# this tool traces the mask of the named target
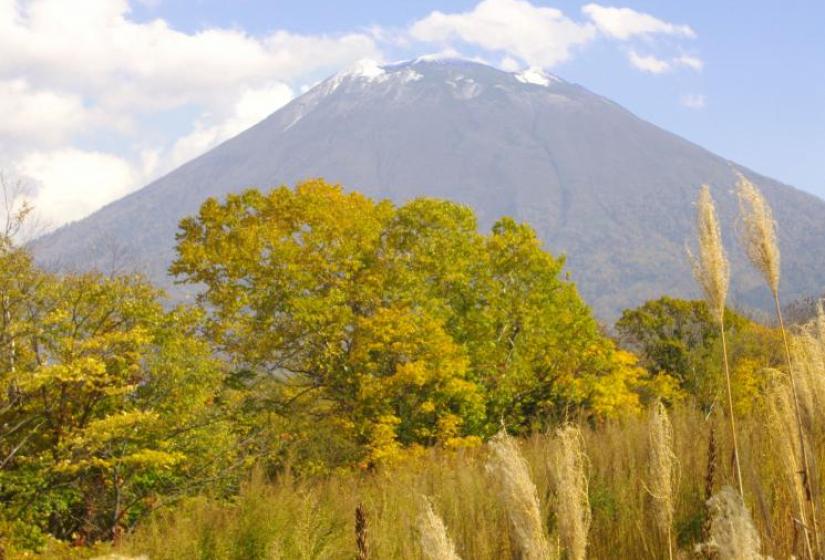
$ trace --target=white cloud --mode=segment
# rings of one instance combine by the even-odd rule
[[[628,52],[628,59],[632,66],[642,71],[657,74],[669,71],[671,67],[670,63],[651,55],[639,55],[636,51],[632,50]]]
[[[38,215],[47,227],[82,218],[98,208],[128,193],[138,185],[141,178],[126,160],[111,154],[67,148],[52,151],[30,153],[18,165],[18,173],[34,182],[35,192],[31,198]]]
[[[674,59],[674,64],[685,66],[692,69],[696,71],[701,71],[704,66],[703,60],[697,57],[688,55],[682,55]]]
[[[272,112],[293,96],[289,84],[318,80],[363,57],[382,58],[375,38],[366,31],[331,35],[302,35],[281,30],[257,37],[236,28],[209,28],[196,32],[182,32],[161,19],[141,23],[131,19],[128,0],[85,0],[76,3],[63,0],[0,0],[0,166],[20,168],[42,185],[36,202],[55,224],[78,217],[142,184],[145,180],[235,134]],[[82,134],[84,146],[118,146],[116,154],[101,150],[72,148]],[[69,179],[62,172],[70,172],[73,177],[89,172],[88,181]],[[180,115],[188,115],[189,123],[176,121]]]
[[[518,61],[511,57],[505,55],[499,64],[499,66],[502,70],[510,72],[514,72],[520,70],[522,66]]]
[[[162,155],[160,150],[156,148],[147,148],[140,151],[139,158],[140,165],[139,166],[143,177],[149,178],[154,177],[158,174],[158,170],[160,166]]]
[[[438,43],[448,49],[456,41],[501,54],[500,68],[511,71],[525,67],[549,68],[569,59],[575,48],[584,46],[596,39],[599,34],[610,39],[624,41],[656,35],[666,35],[692,39],[697,35],[689,26],[673,24],[645,13],[626,8],[607,7],[592,3],[584,6],[581,10],[588,20],[579,22],[569,18],[558,9],[533,5],[529,0],[483,0],[469,11],[457,13],[433,12],[428,16],[415,22],[410,28],[409,35],[415,41]],[[669,60],[653,55],[642,55],[632,50],[627,54],[631,64],[638,69],[653,73],[664,73],[680,65],[698,71],[702,69],[703,61],[695,56],[683,55]]]
[[[680,67],[685,67],[698,72],[702,70],[704,65],[703,61],[697,57],[685,55],[666,60],[653,55],[641,55],[636,51],[631,49],[627,53],[628,60],[634,68],[646,72],[657,74],[665,73]]]
[[[692,109],[703,109],[706,105],[706,96],[701,94],[689,93],[691,94],[684,94],[680,99],[680,104],[685,107]]]
[[[4,137],[10,138],[16,143],[23,141],[32,141],[53,144],[62,142],[87,121],[89,116],[79,96],[43,90],[33,90],[25,79],[15,79],[0,82],[0,145]]]
[[[168,166],[175,167],[199,155],[257,123],[290,101],[294,95],[292,90],[286,84],[276,83],[262,88],[245,90],[237,100],[231,114],[223,118],[217,118],[213,115],[205,115],[195,125],[195,129],[175,143]]]
[[[587,44],[596,36],[596,28],[591,24],[574,22],[557,9],[535,6],[526,0],[483,0],[470,11],[461,13],[447,14],[437,11],[414,23],[410,30],[411,36],[418,41],[448,44],[455,39],[490,51],[500,52],[511,58],[517,58],[531,66],[551,67],[568,59],[573,48]]]
[[[256,86],[274,79],[288,81],[313,72],[331,72],[354,60],[365,57],[381,57],[372,37],[361,32],[334,36],[299,35],[280,30],[259,39],[236,29],[211,28],[189,34],[174,29],[161,19],[139,24],[128,19],[129,7],[126,0],[84,0],[81,4],[59,0],[37,0],[23,4],[8,0],[1,0],[6,5],[4,22],[0,22],[0,74],[24,73],[35,86],[41,82],[95,97],[98,104],[109,110],[147,110],[166,109],[188,103],[221,105],[225,92],[244,86]]]
[[[610,37],[621,40],[626,40],[636,36],[660,34],[679,36],[693,39],[696,35],[692,28],[686,25],[677,25],[659,19],[651,15],[626,8],[607,7],[592,3],[584,6],[581,11],[590,18],[602,33]]]
[[[256,89],[248,89],[243,92],[236,104],[234,117],[242,130],[261,120],[276,111],[291,100],[294,96],[292,89],[284,83],[275,83],[265,87]]]

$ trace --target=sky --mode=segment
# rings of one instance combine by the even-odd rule
[[[78,219],[144,185],[261,120],[321,80],[363,59],[391,62],[435,54],[476,59],[511,72],[537,67],[612,99],[647,120],[756,171],[825,198],[825,32],[825,1],[768,2],[764,0],[620,1],[616,3],[531,0],[380,1],[312,0],[0,0],[0,171],[24,183],[41,221],[48,228]]]

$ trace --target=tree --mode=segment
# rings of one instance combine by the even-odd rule
[[[505,217],[487,235],[480,234],[471,209],[441,200],[417,199],[398,207],[315,180],[262,193],[254,189],[228,197],[224,203],[207,199],[196,216],[182,220],[177,247],[178,257],[170,270],[184,282],[205,287],[197,300],[208,315],[206,330],[221,353],[229,357],[235,373],[267,406],[251,407],[295,418],[299,409],[316,420],[336,424],[370,464],[396,453],[400,447],[438,443],[460,446],[496,431],[502,420],[514,430],[524,430],[565,413],[567,407],[597,403],[600,383],[608,378],[617,394],[610,414],[638,407],[636,389],[645,375],[599,333],[597,325],[571,283],[560,278],[564,262],[543,251],[533,229]],[[588,413],[601,414],[595,406]]]
[[[3,435],[0,494],[11,517],[64,539],[92,540],[115,537],[161,497],[186,493],[200,482],[217,477],[232,459],[232,436],[213,405],[220,390],[223,374],[208,345],[196,335],[198,313],[182,309],[164,312],[156,290],[138,277],[105,277],[95,274],[56,276],[37,271],[22,251],[11,253],[19,265],[12,271],[5,267],[1,289],[16,303],[10,309],[11,325],[2,338],[16,343],[2,346],[0,426],[10,426]]]
[[[696,397],[704,407],[709,407],[717,399],[721,386],[719,362],[721,354],[721,343],[718,329],[705,302],[700,300],[682,300],[665,296],[645,303],[638,308],[625,310],[616,325],[622,345],[640,355],[643,366],[656,376],[668,375],[676,379],[682,391]],[[725,309],[725,324],[730,336],[729,349],[735,383],[735,398],[740,407],[747,407],[764,382],[761,370],[768,367],[776,367],[781,361],[781,333],[757,323],[730,309]]]

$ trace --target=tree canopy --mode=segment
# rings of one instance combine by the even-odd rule
[[[255,189],[203,204],[197,216],[183,220],[178,238],[177,259],[170,270],[184,282],[204,286],[198,302],[207,313],[207,332],[249,384],[257,384],[281,413],[295,416],[299,407],[316,419],[335,423],[340,437],[354,443],[369,463],[393,455],[398,448],[416,445],[467,445],[493,432],[503,422],[513,430],[525,430],[580,407],[592,416],[610,416],[637,409],[645,374],[632,357],[605,338],[572,283],[563,278],[563,260],[545,252],[531,227],[503,217],[487,235],[479,233],[475,216],[469,208],[443,200],[417,199],[398,207],[386,201],[377,202],[319,179],[263,193]]]

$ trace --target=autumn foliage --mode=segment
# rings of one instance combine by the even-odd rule
[[[718,407],[725,397],[719,319],[726,325],[732,410],[744,418],[745,494],[761,491],[760,481],[782,481],[799,473],[791,462],[755,462],[776,439],[762,439],[760,418],[782,417],[773,427],[793,423],[771,400],[786,394],[780,371],[785,365],[782,333],[726,308],[665,297],[626,311],[617,324],[618,343],[604,332],[564,271],[564,260],[545,251],[532,228],[504,216],[483,233],[469,207],[424,197],[399,205],[371,199],[317,179],[264,192],[253,190],[204,203],[197,214],[181,222],[172,274],[198,296],[173,309],[163,294],[137,275],[57,273],[40,269],[7,232],[0,240],[0,557],[40,551],[52,559],[91,555],[96,542],[163,558],[347,557],[348,520],[356,506],[374,526],[366,533],[382,558],[418,558],[423,550],[432,557],[511,558],[562,553],[570,558],[642,555],[634,541],[642,526],[652,527],[645,550],[672,554],[710,537],[724,522],[703,502],[732,478],[715,456],[731,452]],[[822,423],[817,421],[824,327],[793,336],[791,349],[798,360],[802,410],[816,458],[821,457]],[[792,550],[796,533],[784,527],[788,500],[774,482],[755,526],[778,527],[775,550]],[[402,531],[416,522],[427,534]]]
[[[632,357],[603,336],[572,283],[563,278],[563,260],[545,252],[531,227],[504,217],[482,235],[470,208],[442,200],[417,199],[397,208],[316,180],[263,193],[252,189],[221,202],[208,199],[197,216],[183,221],[178,239],[178,257],[171,270],[185,282],[204,286],[199,302],[208,313],[207,332],[220,350],[257,390],[249,397],[269,399],[284,416],[310,415],[314,430],[320,422],[332,425],[340,447],[351,450],[349,458],[372,465],[396,456],[404,448],[437,444],[449,447],[473,445],[498,430],[502,422],[514,431],[526,431],[576,410],[593,417],[613,417],[640,409],[639,391],[647,376]],[[290,438],[304,438],[291,427],[287,431]]]

